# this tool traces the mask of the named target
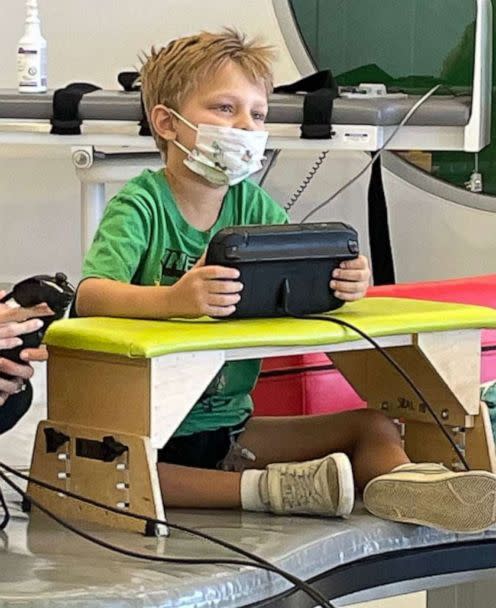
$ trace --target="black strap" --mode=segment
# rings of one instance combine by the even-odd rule
[[[389,229],[387,202],[383,186],[382,175],[381,160],[379,157],[376,162],[372,165],[371,175],[368,193],[368,211],[369,237],[374,284],[375,285],[395,284],[395,273],[394,262]]]
[[[80,128],[82,121],[79,116],[79,105],[83,95],[100,89],[100,87],[87,83],[71,83],[64,88],[56,90],[53,97],[53,112],[51,120],[52,127],[51,134],[68,135],[78,135],[82,133]]]
[[[303,108],[303,122],[301,126],[301,137],[305,139],[331,139],[333,134],[332,129],[332,120],[333,102],[339,95],[337,84],[330,70],[324,70],[306,77],[296,82],[286,85],[282,85],[274,89],[274,93],[287,93],[306,92]]]
[[[139,91],[140,89],[140,85],[138,81],[140,76],[139,72],[133,71],[126,71],[119,73],[117,78],[119,83],[126,92]]]
[[[126,92],[132,92],[141,91],[141,85],[139,81],[140,73],[135,71],[125,71],[118,74],[118,82]],[[142,136],[152,136],[147,118],[142,95],[141,96],[140,100],[142,117],[139,123],[140,128],[139,135]]]
[[[142,136],[150,136],[152,135],[149,124],[147,119],[146,112],[144,107],[143,98],[141,94],[140,99],[141,109],[142,113],[142,117],[140,121],[139,122],[140,128],[139,135]]]

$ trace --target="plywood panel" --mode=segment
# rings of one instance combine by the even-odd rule
[[[48,378],[48,415],[50,419],[88,427],[95,426],[101,428],[147,436],[150,432],[150,361],[146,359],[134,359],[106,354],[49,347]]]
[[[111,462],[106,462],[92,458],[78,456],[76,452],[76,439],[82,438],[101,442],[109,431],[101,429],[94,429],[60,423],[56,421],[42,421],[38,428],[30,476],[113,507],[124,504],[126,510],[159,519],[164,519],[164,513],[156,468],[156,451],[151,449],[148,438],[129,434],[111,433],[115,440],[127,446],[128,450]],[[144,522],[119,515],[49,491],[33,484],[29,484],[28,492],[54,513],[67,519],[91,521],[132,531],[144,532]],[[58,449],[56,453],[47,453],[44,429],[47,428],[54,428],[70,437],[69,441]],[[67,456],[63,461],[59,459],[60,454]]]

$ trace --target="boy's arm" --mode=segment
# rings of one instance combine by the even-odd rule
[[[235,269],[218,266],[204,266],[204,257],[173,286],[140,286],[102,278],[88,278],[79,285],[76,301],[76,311],[79,316],[105,316],[150,319],[165,319],[174,317],[195,318],[206,315],[219,317],[231,315],[240,299],[239,293],[242,289],[242,284],[237,279],[240,273]]]
[[[173,303],[169,293],[170,287],[160,286],[141,286],[129,284],[114,280],[102,278],[87,278],[80,285],[77,292],[76,305],[77,316],[104,316],[151,319],[166,318],[174,316]]]
[[[204,266],[204,256],[172,286],[150,285],[138,285],[130,283],[150,240],[149,229],[150,223],[135,201],[116,201],[108,206],[92,246],[85,259],[83,273],[85,277],[79,286],[75,304],[76,313],[80,316],[109,316],[129,318],[164,319],[175,317],[195,318],[206,315],[223,317],[231,314],[239,301],[242,284],[235,280],[239,277],[238,270],[215,266]]]

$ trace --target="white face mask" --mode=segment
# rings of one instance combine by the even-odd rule
[[[177,147],[187,154],[184,164],[192,171],[202,176],[210,182],[216,185],[234,185],[261,169],[268,136],[268,131],[252,131],[229,127],[205,124],[200,124],[196,127],[175,111],[169,111],[197,133],[194,148],[189,150],[177,141],[172,140]]]

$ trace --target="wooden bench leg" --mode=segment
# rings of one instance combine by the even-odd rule
[[[31,468],[31,476],[60,488],[122,510],[136,513],[156,519],[164,520],[165,516],[156,467],[156,451],[151,448],[149,438],[141,436],[50,421],[42,421],[38,426]],[[149,534],[168,534],[166,526],[146,526],[145,522],[98,508],[29,483],[27,492],[48,509],[61,517],[73,520],[87,520],[117,528]]]
[[[452,447],[445,438],[441,436],[439,428],[434,424],[409,420],[405,424],[405,449],[413,462],[436,462],[443,463],[453,469],[458,470],[463,470]],[[453,438],[458,446],[463,452],[471,468],[491,471],[496,473],[496,454],[493,434],[486,405],[481,403],[480,415],[473,417],[474,423],[473,427],[465,428],[450,427]]]
[[[471,468],[496,471],[495,447],[487,407],[479,401],[480,365],[480,343],[479,332],[468,331],[435,333],[414,335],[412,345],[388,348],[388,353],[407,373],[429,402],[445,427],[462,449]],[[405,426],[405,449],[411,460],[419,462],[425,461],[440,462],[451,468],[461,470],[461,464],[454,451],[420,398],[385,358],[375,350],[332,353],[332,359],[335,364],[369,406],[380,410],[390,417],[401,421]]]

